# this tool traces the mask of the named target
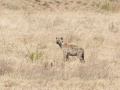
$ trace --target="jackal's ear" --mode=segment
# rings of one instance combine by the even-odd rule
[[[61,37],[61,40],[63,40],[63,37]]]

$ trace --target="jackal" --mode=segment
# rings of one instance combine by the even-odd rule
[[[79,47],[75,45],[70,45],[66,43],[63,42],[63,38],[62,37],[60,38],[56,37],[56,42],[60,47],[63,51],[64,59],[67,61],[69,58],[69,56],[77,56],[80,60],[80,61],[85,63],[84,56],[84,49]]]

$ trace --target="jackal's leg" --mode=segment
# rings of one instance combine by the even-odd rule
[[[69,59],[68,55],[66,53],[64,56],[64,61],[68,61]]]
[[[69,59],[68,53],[66,56],[66,61],[70,60]]]
[[[63,51],[64,61],[67,61],[69,58],[66,50]]]
[[[85,63],[84,57],[84,53],[80,53],[78,56],[81,62]]]

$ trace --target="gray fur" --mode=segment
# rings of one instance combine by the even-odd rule
[[[63,43],[63,38],[61,37],[62,38],[57,38],[56,36],[56,43],[59,45],[63,52],[64,58],[66,61],[69,59],[69,56],[77,56],[80,60],[81,62],[85,62],[84,59],[84,52],[83,48],[79,48],[78,46],[74,45],[68,45],[67,43]]]

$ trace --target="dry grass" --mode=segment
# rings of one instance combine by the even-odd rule
[[[18,0],[11,2],[11,0],[1,1],[0,12],[0,82],[0,89],[3,90],[27,90],[25,89],[34,90],[78,90],[119,90],[120,74],[120,47],[119,49],[120,43],[120,37],[119,39],[120,31],[120,19],[118,18],[120,13],[118,8],[115,5],[116,10],[115,12],[107,11],[107,12],[99,8],[95,9],[97,7],[92,7],[91,4],[94,0],[74,1],[69,7],[70,2],[61,0],[63,2],[46,0],[46,4],[44,1],[39,2],[38,0],[34,1],[34,0],[25,1],[21,0],[22,4],[18,5],[15,7],[13,6],[21,2]],[[62,36],[66,42],[73,44],[79,45],[85,49],[85,58],[86,64],[81,63],[77,57],[70,57],[70,60],[66,62],[63,62],[63,58],[62,51],[55,42],[55,38],[58,36]],[[119,4],[119,1],[109,0],[110,4],[111,5],[115,3]],[[68,10],[64,10],[64,3],[68,2]],[[56,4],[50,6],[46,8],[47,3],[50,3]],[[76,2],[84,6],[77,7]],[[53,11],[46,9],[51,7],[54,8]],[[106,0],[101,0],[103,6]],[[37,7],[42,4],[45,5],[44,7]],[[61,2],[60,6],[55,6]],[[45,10],[41,9],[45,8]]]

